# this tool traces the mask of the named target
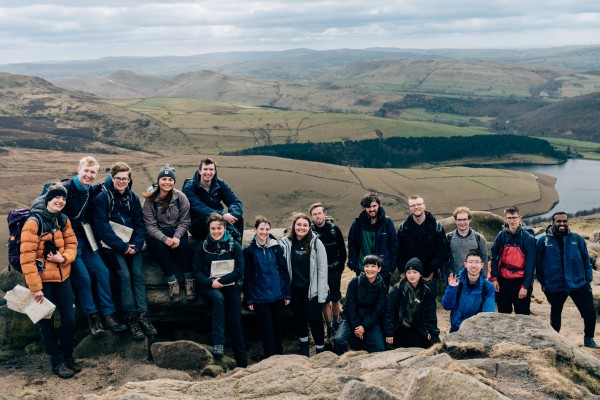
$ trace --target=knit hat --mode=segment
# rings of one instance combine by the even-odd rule
[[[66,200],[67,196],[67,192],[65,188],[60,186],[52,189],[47,192],[44,198],[44,204],[47,205],[49,201],[50,201],[56,197],[61,196],[65,198]]]
[[[166,177],[172,177],[175,182],[176,180],[175,170],[170,164],[166,164],[165,166],[161,168],[159,172],[157,177],[157,181],[161,179],[159,178]]]
[[[422,264],[418,258],[417,257],[413,257],[407,262],[405,267],[404,270],[405,274],[408,270],[414,270],[420,273],[421,274],[423,274],[423,271]]]

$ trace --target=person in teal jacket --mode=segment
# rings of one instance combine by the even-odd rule
[[[442,305],[444,309],[451,311],[450,318],[451,325],[450,332],[456,332],[464,320],[473,316],[481,312],[495,312],[495,292],[493,284],[485,279],[481,273],[483,266],[483,258],[480,252],[476,248],[468,251],[467,255],[464,262],[464,268],[460,270],[456,276],[451,273],[448,278],[448,284],[442,300]]]

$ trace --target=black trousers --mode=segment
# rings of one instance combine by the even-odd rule
[[[301,338],[308,336],[308,331],[309,325],[315,345],[323,345],[325,335],[323,319],[322,315],[323,303],[318,303],[318,296],[308,300],[308,288],[302,289],[292,286],[291,291],[291,305],[294,316],[294,326],[296,335]]]
[[[579,311],[584,321],[584,333],[585,337],[593,338],[595,333],[596,315],[592,291],[590,284],[586,283],[585,285],[569,293],[565,292],[545,292],[546,297],[551,306],[550,322],[552,327],[558,332],[561,330],[561,318],[563,307],[567,297],[571,297],[573,302]]]
[[[529,289],[525,298],[521,299],[518,298],[518,294],[520,290],[524,280],[523,278],[515,279],[506,279],[498,276],[498,283],[500,287],[500,291],[495,295],[499,313],[512,313],[514,308],[515,315],[516,314],[530,315],[530,307],[532,288]]]
[[[395,348],[404,347],[402,348],[415,347],[427,348],[431,347],[431,341],[427,337],[423,336],[414,329],[412,328],[407,328],[403,326],[399,326],[394,333],[393,344]]]
[[[264,358],[267,358],[273,355],[282,354],[282,329],[284,308],[285,306],[283,300],[279,300],[269,303],[254,303],[254,310],[256,315],[259,328],[261,332]]]

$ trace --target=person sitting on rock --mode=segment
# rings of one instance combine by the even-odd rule
[[[54,314],[48,319],[40,319],[39,326],[41,339],[46,351],[50,356],[53,373],[66,380],[82,370],[73,357],[73,345],[75,330],[75,320],[74,295],[70,279],[71,266],[77,255],[77,239],[68,216],[61,213],[67,201],[67,189],[59,183],[51,185],[44,197],[45,208],[35,212],[24,224],[21,234],[20,260],[25,280],[35,301],[42,303],[45,298],[55,304],[61,320],[59,335],[54,328]]]
[[[448,284],[442,300],[442,307],[447,310],[451,310],[450,319],[451,325],[450,332],[456,332],[464,320],[473,316],[481,312],[495,312],[495,292],[493,284],[485,279],[481,273],[483,266],[483,258],[480,252],[476,249],[471,249],[467,253],[464,263],[464,268],[455,275],[451,272],[448,278]]]
[[[173,257],[178,260],[185,279],[185,295],[188,300],[195,300],[195,281],[192,270],[192,261],[191,252],[188,242],[188,231],[191,221],[189,201],[184,193],[174,188],[176,180],[175,171],[168,163],[158,173],[156,186],[153,190],[143,194],[146,199],[143,206],[143,217],[147,232],[146,243],[150,250],[155,253],[168,285],[170,301],[175,302],[180,302],[180,287],[173,266]]]
[[[387,304],[384,316],[384,334],[386,343],[396,348],[401,347],[416,347],[429,348],[432,343],[431,339],[437,330],[436,305],[435,295],[427,285],[422,277],[423,268],[421,263],[417,257],[413,257],[406,264],[404,269],[405,277],[398,283],[394,285],[387,298]]]
[[[200,294],[209,302],[211,313],[211,335],[213,347],[213,357],[220,358],[224,357],[225,329],[225,323],[230,332],[233,351],[237,366],[245,368],[247,364],[247,359],[241,320],[241,282],[244,271],[244,260],[241,247],[232,237],[226,227],[227,222],[223,216],[215,213],[210,216],[207,222],[209,235],[196,248],[193,261],[193,270],[198,286]]]
[[[380,274],[383,262],[377,255],[367,255],[362,262],[363,270],[358,277],[354,277],[347,286],[346,299],[344,306],[344,318],[333,339],[334,351],[339,356],[348,350],[349,344],[357,348],[364,348],[370,353],[384,351],[384,342],[381,327],[381,318],[385,310],[387,291],[387,285]]]
[[[271,224],[267,218],[257,217],[255,224],[255,236],[249,245],[243,250],[245,267],[244,278],[244,299],[249,309],[255,312],[257,319],[257,324],[262,336],[264,359],[276,354],[282,354],[282,339],[283,317],[285,308],[290,302],[291,298],[289,273],[283,251],[275,238],[270,235]]]

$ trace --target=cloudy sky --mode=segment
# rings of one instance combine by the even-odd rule
[[[318,50],[340,48],[393,47],[406,48],[518,48],[600,44],[600,2],[596,0],[453,0],[341,0],[288,0],[152,1],[74,0],[54,1],[0,0],[0,64],[47,60],[93,59],[109,56],[141,56],[188,55],[227,51],[262,50],[282,50],[304,47]]]

